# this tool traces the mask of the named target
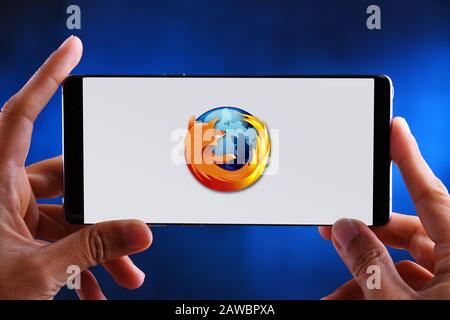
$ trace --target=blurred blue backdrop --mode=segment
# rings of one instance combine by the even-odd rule
[[[450,1],[375,1],[382,9],[382,30],[371,31],[366,28],[366,9],[373,1],[193,1],[0,1],[0,100],[4,101],[23,85],[51,51],[72,32],[66,28],[66,7],[71,4],[79,4],[82,14],[82,29],[75,32],[84,42],[84,56],[75,73],[136,74],[185,73],[192,74],[352,74],[383,73],[391,76],[396,88],[394,114],[406,117],[430,165],[446,185],[450,186],[450,89]],[[107,297],[127,299],[191,299],[210,298],[239,299],[244,298],[267,299],[317,299],[332,292],[350,276],[330,244],[320,238],[315,227],[181,227],[153,228],[154,243],[151,249],[135,256],[135,262],[148,274],[143,288],[133,291],[118,288],[101,267],[94,270]],[[61,93],[57,92],[37,121],[27,163],[61,154]],[[400,212],[416,212],[395,167],[393,173],[393,210]],[[406,252],[391,250],[396,261],[410,257]],[[64,288],[57,298],[76,298],[75,293]]]

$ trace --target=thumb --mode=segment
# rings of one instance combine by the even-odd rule
[[[47,261],[47,271],[58,280],[65,283],[68,277],[74,275],[68,272],[68,267],[73,265],[78,266],[81,271],[106,261],[116,259],[120,257],[145,250],[151,245],[152,237],[150,230],[146,224],[137,220],[122,220],[99,223],[82,229],[74,233],[63,239],[42,248],[41,258]]]
[[[399,275],[391,258],[386,248],[369,228],[361,222],[355,220],[345,219],[341,219],[336,222],[332,229],[332,241],[339,255],[346,265],[363,292],[366,299],[405,299],[412,298],[415,293],[402,279]]]

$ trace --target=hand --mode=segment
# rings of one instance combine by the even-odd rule
[[[72,274],[66,272],[69,265],[77,265],[81,270],[81,289],[76,291],[81,299],[101,299],[105,298],[94,276],[87,268],[102,263],[118,284],[130,289],[139,287],[143,283],[144,275],[126,255],[142,251],[150,246],[152,238],[149,228],[142,222],[130,220],[106,222],[86,227],[71,225],[65,222],[61,206],[37,204],[36,199],[60,195],[62,190],[62,166],[61,157],[43,161],[25,168],[24,164],[30,144],[33,122],[52,96],[62,81],[79,62],[82,52],[82,43],[78,38],[72,36],[67,39],[48,59],[23,88],[4,105],[0,114],[0,299],[52,299]]]
[[[319,232],[326,239],[331,239],[336,250],[353,275],[353,279],[346,283],[324,299],[450,299],[450,197],[446,188],[434,175],[422,157],[417,144],[404,118],[395,118],[392,123],[391,134],[391,157],[398,166],[410,194],[414,202],[419,218],[413,216],[394,214],[387,225],[370,229],[362,223],[354,220],[345,219],[337,221],[333,227],[320,227]],[[408,250],[417,262],[405,261],[394,264],[384,245]],[[381,269],[381,289],[369,289],[367,282],[368,277],[367,268],[373,264]]]

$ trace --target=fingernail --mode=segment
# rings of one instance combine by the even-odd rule
[[[360,232],[358,227],[354,221],[350,219],[339,219],[334,225],[332,229],[332,235],[337,243],[343,250],[347,249],[350,243]]]
[[[150,244],[150,233],[147,226],[140,224],[136,223],[132,223],[125,226],[122,230],[122,235],[129,249],[138,249],[146,247]]]
[[[58,47],[60,48],[64,46],[68,41],[74,37],[75,36],[71,35]]]
[[[409,126],[405,118],[401,117],[400,120],[401,118],[402,125],[406,132],[411,133],[410,127]]]

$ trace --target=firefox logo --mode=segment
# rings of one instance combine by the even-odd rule
[[[254,184],[262,175],[267,165],[270,153],[270,142],[268,130],[265,123],[246,111],[236,107],[226,106],[209,110],[197,118],[193,116],[189,119],[188,128],[184,143],[184,152],[187,165],[193,176],[203,185],[213,190],[226,192],[242,190]]]

